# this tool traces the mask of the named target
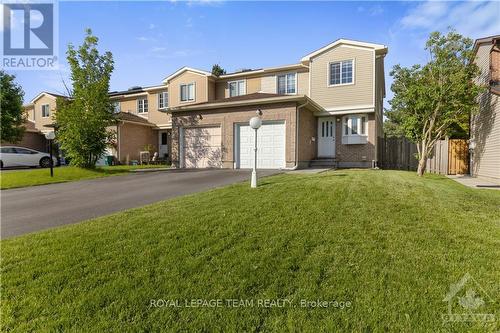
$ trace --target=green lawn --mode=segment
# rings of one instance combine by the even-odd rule
[[[3,329],[21,332],[36,331],[175,331],[378,332],[383,331],[404,332],[495,331],[499,330],[500,260],[500,191],[470,189],[443,177],[431,175],[419,179],[413,172],[348,170],[323,173],[316,175],[280,175],[263,179],[259,188],[251,190],[247,182],[203,193],[191,195],[65,227],[2,241],[2,282],[1,305]],[[460,280],[468,272],[483,289],[470,285],[486,303],[475,312],[496,314],[497,323],[443,323],[441,316],[447,313],[447,303],[442,301],[452,284]],[[301,300],[350,301],[350,307],[301,307]],[[185,307],[185,299],[223,299],[222,307]],[[288,299],[285,307],[263,307],[262,299]],[[225,299],[247,299],[247,307],[229,307]],[[162,305],[161,300],[178,300],[178,306],[154,307]],[[454,313],[463,313],[457,303],[453,305]]]
[[[135,166],[119,165],[121,166],[98,167],[95,169],[86,169],[75,167],[60,167],[54,168],[54,177],[50,177],[50,169],[33,169],[11,170],[0,171],[0,189],[5,189],[39,185],[72,181],[118,175],[128,174],[130,170],[148,168],[157,168],[168,167],[165,165],[143,165]]]

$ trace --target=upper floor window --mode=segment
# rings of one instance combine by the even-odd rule
[[[353,72],[354,64],[353,60],[346,60],[344,61],[333,62],[329,64],[329,85],[336,85],[351,84],[354,82],[353,77]]]
[[[50,109],[49,104],[44,104],[46,105],[42,105],[42,117],[45,118],[50,116]]]
[[[164,109],[168,107],[168,92],[160,92],[158,95],[158,109]]]
[[[118,113],[121,112],[120,103],[117,101],[113,102],[112,103],[113,107],[113,111],[114,113]]]
[[[145,98],[141,98],[143,99],[138,99],[138,108],[137,106],[138,113],[147,113],[148,111],[148,100]]]
[[[280,94],[296,94],[296,73],[287,73],[289,74],[278,75],[277,78],[277,93]]]
[[[367,115],[352,115],[350,116],[345,116],[343,120],[343,136],[355,136],[360,135],[364,136],[367,135]]]
[[[229,97],[233,97],[243,95],[247,92],[246,91],[245,80],[241,80],[237,81],[234,81],[228,82],[229,90]]]
[[[195,84],[193,83],[189,83],[191,84],[181,84],[180,87],[180,99],[182,102],[189,101],[194,101],[195,99]]]

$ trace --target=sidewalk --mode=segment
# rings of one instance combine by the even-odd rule
[[[500,190],[500,180],[496,180],[487,178],[477,177],[472,177],[468,175],[448,175],[447,177],[456,181],[466,186],[478,189],[493,189]]]

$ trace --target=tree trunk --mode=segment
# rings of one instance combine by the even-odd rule
[[[420,145],[421,145],[420,153],[419,157],[419,161],[417,171],[417,175],[419,176],[423,176],[426,169],[426,167],[428,156],[428,150],[426,146],[426,142],[424,141],[420,142],[422,143],[416,143]]]

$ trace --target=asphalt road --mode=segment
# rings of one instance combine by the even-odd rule
[[[2,239],[40,230],[73,223],[89,219],[127,209],[141,206],[177,196],[198,192],[243,181],[249,181],[251,170],[238,170],[220,169],[218,170],[176,170],[136,173],[128,175],[65,183],[38,186],[0,191],[1,201],[1,224],[0,235]],[[259,176],[267,176],[278,173],[278,170],[259,170]]]

